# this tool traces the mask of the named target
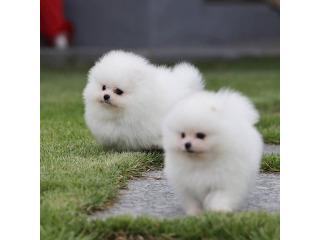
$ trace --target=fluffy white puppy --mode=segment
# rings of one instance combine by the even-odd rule
[[[88,75],[88,82],[84,90],[83,94],[85,105],[85,121],[92,134],[101,146],[118,150],[136,150],[149,149],[153,147],[162,147],[161,134],[161,124],[165,115],[173,105],[183,98],[203,89],[203,80],[199,71],[193,66],[187,63],[181,63],[171,68],[153,65],[144,58],[129,52],[119,51],[111,51],[105,55],[93,66]]]
[[[259,114],[249,99],[236,92],[227,89],[223,89],[216,93],[204,91],[182,101],[171,110],[166,117],[163,124],[163,144],[165,151],[165,174],[170,184],[180,200],[186,213],[191,215],[199,213],[203,210],[220,211],[231,211],[237,208],[256,179],[259,169],[263,146],[262,138],[254,126],[259,118]]]

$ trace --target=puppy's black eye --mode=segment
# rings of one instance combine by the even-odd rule
[[[122,90],[117,88],[115,91],[116,94],[118,95],[122,95],[123,93],[123,91]]]
[[[106,85],[103,85],[102,88],[103,91],[106,90]]]
[[[204,139],[205,138],[205,134],[201,133],[197,133],[196,136],[196,137],[200,139]]]
[[[184,138],[185,138],[185,133],[181,133],[181,137]]]

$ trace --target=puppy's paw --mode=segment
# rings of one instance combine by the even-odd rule
[[[231,197],[233,196],[229,194],[224,192],[219,191],[217,192],[213,192],[209,194],[208,195],[205,199],[204,202],[204,208],[209,211],[217,211],[230,212],[234,210],[235,203],[234,202],[235,196]]]
[[[189,207],[185,208],[185,211],[187,215],[189,215],[193,216],[198,214],[201,213],[202,209],[200,207],[196,206],[187,206]]]
[[[232,212],[233,210],[230,206],[222,205],[216,205],[214,206],[209,206],[207,209],[207,210],[212,211],[217,211],[228,212]]]
[[[196,215],[203,211],[202,207],[202,204],[198,201],[192,198],[184,198],[183,202],[182,203],[184,209],[186,214],[189,215]]]

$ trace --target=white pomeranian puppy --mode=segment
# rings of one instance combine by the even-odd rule
[[[185,97],[203,89],[203,81],[202,76],[198,70],[193,66],[187,63],[180,63],[171,68],[153,65],[144,58],[129,52],[116,50],[110,52],[105,55],[93,66],[88,75],[88,82],[84,90],[83,95],[85,103],[85,121],[92,134],[100,145],[110,149],[121,150],[138,150],[149,149],[155,147],[162,147],[161,128],[161,124],[164,117],[172,106]]]
[[[165,175],[180,201],[186,213],[193,216],[203,210],[218,211],[233,211],[239,206],[256,179],[262,155],[263,143],[261,136],[253,125],[259,120],[259,114],[249,99],[239,93],[227,89],[223,89],[216,93],[203,91],[183,100],[172,109],[164,119],[163,128],[163,144],[165,152]]]

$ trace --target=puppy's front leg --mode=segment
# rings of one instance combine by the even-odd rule
[[[204,200],[204,204],[203,202],[204,208],[205,210],[214,211],[223,211],[228,212],[233,211],[236,205],[236,199],[237,197],[232,194],[231,194],[226,191],[218,190],[220,191],[211,192],[208,194]]]
[[[200,201],[192,196],[192,195],[185,193],[184,194],[180,194],[180,198],[182,203],[182,205],[187,215],[195,215],[199,214],[202,210],[203,209],[201,201]]]

